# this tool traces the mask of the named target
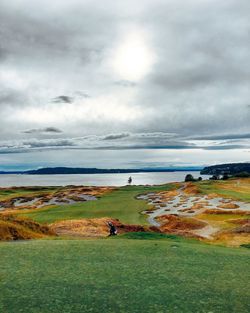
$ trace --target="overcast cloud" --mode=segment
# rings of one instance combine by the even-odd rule
[[[246,0],[145,0],[139,1],[91,0],[42,0],[0,0],[0,168],[44,166],[54,164],[66,165],[69,158],[72,166],[102,166],[102,161],[96,159],[96,149],[103,151],[103,165],[111,167],[120,166],[160,166],[190,164],[201,165],[220,162],[249,161],[250,143],[250,18],[250,2]]]

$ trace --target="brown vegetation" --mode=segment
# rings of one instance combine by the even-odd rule
[[[188,195],[196,195],[200,193],[198,186],[194,184],[191,182],[187,183],[186,182],[183,192]]]
[[[225,244],[229,246],[239,246],[243,244],[249,244],[250,242],[250,221],[248,220],[238,220],[239,226],[235,228],[217,233],[213,241],[216,243],[221,243]]]
[[[159,229],[155,227],[149,227],[138,225],[130,225],[122,224],[118,219],[104,218],[81,219],[79,220],[68,220],[56,222],[50,225],[51,230],[55,232],[58,235],[78,237],[106,237],[109,235],[109,231],[108,222],[112,222],[116,227],[118,231],[118,234],[129,232],[138,232],[155,231],[159,232]]]
[[[230,222],[239,225],[236,228],[232,229],[231,233],[241,233],[250,234],[250,219],[243,219],[239,220],[230,220]],[[250,238],[249,236],[249,240],[250,242]]]
[[[238,214],[243,215],[250,215],[250,212],[241,210],[230,210],[214,209],[208,209],[204,211],[203,214],[233,214],[240,215]]]
[[[169,233],[193,236],[197,237],[191,232],[194,230],[200,229],[205,227],[207,223],[200,221],[193,218],[186,218],[180,217],[173,215],[164,215],[158,218],[161,221],[162,225],[160,228],[161,231],[165,233]]]
[[[26,218],[20,217],[16,217],[11,215],[7,215],[1,214],[0,217],[0,240],[17,240],[34,239],[55,235],[55,234],[48,226],[39,224],[39,223],[33,221]]]

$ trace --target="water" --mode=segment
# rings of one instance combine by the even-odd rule
[[[57,186],[74,185],[97,186],[123,186],[127,184],[127,181],[130,175],[133,179],[132,184],[137,185],[149,185],[162,184],[172,182],[179,182],[183,181],[188,173],[192,174],[196,178],[200,176],[207,179],[208,175],[200,175],[198,171],[191,171],[189,172],[168,172],[146,173],[135,173],[127,174],[129,173],[107,174],[90,174],[58,175],[34,175],[0,174],[0,187],[25,186]]]

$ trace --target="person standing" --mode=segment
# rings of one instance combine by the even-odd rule
[[[109,229],[110,233],[109,236],[112,236],[117,235],[117,230],[115,226],[112,222],[108,222]]]

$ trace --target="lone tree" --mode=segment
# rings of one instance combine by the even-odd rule
[[[195,180],[192,174],[187,174],[185,178],[185,182],[191,182],[195,181]]]
[[[132,177],[130,176],[128,179],[128,184],[131,185],[132,181]]]

